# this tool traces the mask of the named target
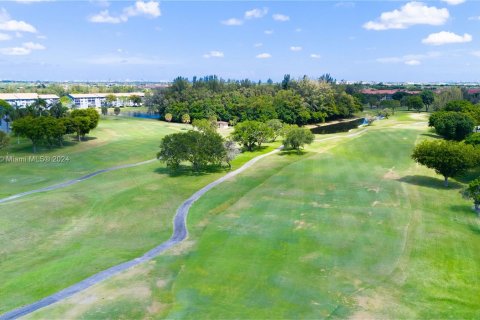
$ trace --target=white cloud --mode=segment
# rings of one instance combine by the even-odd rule
[[[380,63],[387,64],[393,63],[394,64],[401,63],[412,66],[421,64],[422,61],[436,58],[441,56],[441,53],[437,52],[429,52],[425,54],[411,54],[398,57],[391,57],[379,58],[375,60]]]
[[[208,59],[209,58],[222,58],[224,57],[224,53],[220,51],[210,51],[210,52],[203,55],[203,57]]]
[[[130,17],[140,16],[144,16],[152,18],[160,17],[161,13],[158,1],[151,1],[147,2],[139,0],[137,0],[133,6],[126,7],[123,9],[122,14],[116,15],[111,15],[109,10],[103,10],[97,14],[93,15],[88,18],[89,21],[95,23],[107,23],[116,24],[120,23],[127,22]]]
[[[22,46],[18,47],[14,47],[0,48],[0,54],[7,55],[12,55],[16,56],[21,55],[27,55],[31,53],[32,51],[37,50],[42,50],[46,49],[46,47],[40,44],[31,42],[27,42],[22,44]]]
[[[0,30],[4,31],[19,32],[24,32],[35,33],[37,32],[36,28],[29,24],[23,21],[19,21],[11,19],[11,18],[7,11],[3,8],[1,8],[0,11]]]
[[[472,37],[471,35],[466,33],[462,36],[451,32],[442,31],[438,33],[433,33],[431,34],[426,38],[422,40],[422,43],[430,45],[436,45],[434,46],[449,44],[458,43],[462,43],[471,42],[473,38]]]
[[[245,12],[244,17],[246,19],[258,18],[262,18],[264,16],[268,13],[268,8],[264,8],[260,9],[256,8]]]
[[[160,8],[159,6],[159,2],[155,1],[143,2],[145,1],[136,1],[134,5],[126,8],[124,10],[124,15],[129,16],[127,17],[139,16],[143,15],[155,18],[160,16],[161,14]]]
[[[317,54],[311,54],[310,57],[314,59],[320,59],[321,57],[321,55]]]
[[[354,8],[355,6],[355,2],[351,1],[340,1],[335,4],[335,7],[342,8]]]
[[[239,26],[243,24],[243,21],[239,19],[235,18],[231,18],[220,22],[223,24],[229,26]]]
[[[262,47],[263,45],[263,43],[256,43],[255,42],[254,47],[259,48],[257,47]]]
[[[465,2],[465,0],[441,0],[441,1],[446,3],[450,5],[457,5],[461,4]]]
[[[263,32],[267,35],[270,35],[274,33],[274,31],[272,30],[266,30]]]
[[[290,49],[292,51],[297,52],[302,50],[303,48],[300,46],[291,46]]]
[[[11,38],[11,36],[9,34],[1,33],[0,34],[0,41],[4,41],[12,39]]]
[[[435,7],[429,7],[421,2],[409,2],[400,8],[389,12],[383,12],[376,21],[370,21],[364,24],[363,27],[368,30],[373,30],[404,29],[414,25],[422,24],[425,25],[436,25],[434,26],[443,25],[449,18],[449,11],[445,8],[439,9]]]
[[[471,16],[473,17],[469,17],[468,20],[480,20],[480,16]]]
[[[128,18],[127,18],[123,16],[119,16],[115,17],[116,16],[111,16],[108,10],[104,10],[99,13],[91,16],[87,19],[91,22],[96,23],[107,23],[116,24],[128,21]]]
[[[261,59],[267,59],[272,57],[271,54],[267,53],[260,53],[262,54],[258,54],[256,57],[256,58]]]
[[[475,51],[470,53],[472,54],[472,55],[480,58],[480,51]]]
[[[37,35],[36,38],[42,40],[48,39],[47,38],[47,36],[43,35]]]
[[[272,17],[275,21],[285,22],[290,20],[290,17],[282,14],[273,14]]]
[[[411,60],[407,60],[404,62],[406,65],[413,66],[420,65],[421,63],[421,61],[413,59]]]

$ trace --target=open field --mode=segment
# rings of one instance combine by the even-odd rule
[[[168,238],[171,233],[171,221],[176,209],[181,202],[202,186],[225,174],[224,170],[203,174],[184,173],[177,176],[171,176],[163,164],[157,162],[147,165],[105,173],[67,188],[29,196],[0,205],[0,240],[2,244],[0,253],[0,291],[0,313],[41,298],[118,263],[137,257]],[[161,137],[166,133],[175,131],[168,128],[182,128],[156,121],[116,120],[103,121],[98,131],[111,133],[111,137],[124,134],[124,139],[114,139],[90,150],[83,144],[72,146],[70,151],[82,158],[97,151],[105,155],[117,148],[118,152],[130,157],[128,162],[145,160],[154,157]],[[148,130],[136,141],[138,148],[144,152],[130,152],[136,132],[132,126],[126,127],[127,123],[141,123]],[[241,155],[232,163],[234,168],[239,166],[258,154],[273,149],[270,147],[258,152]],[[45,168],[45,177],[49,173],[47,181],[66,180],[64,168],[57,172]],[[98,155],[98,161],[89,166],[92,170],[117,164],[111,159],[104,164]],[[28,167],[23,174],[32,174],[34,169]],[[77,177],[78,173],[70,173],[70,177]],[[113,155],[119,162],[124,158]],[[36,186],[24,184],[29,189]]]
[[[138,162],[155,158],[161,137],[167,134],[177,132],[186,126],[179,124],[168,124],[158,121],[128,118],[102,117],[98,127],[87,136],[88,140],[80,143],[66,140],[64,148],[42,149],[33,155],[30,141],[22,138],[18,145],[16,139],[12,138],[11,146],[6,150],[2,150],[0,156],[8,154],[18,157],[39,156],[64,156],[69,157],[69,161],[61,163],[55,162],[7,163],[0,163],[0,198],[17,193],[50,185],[78,177],[97,170],[119,165]]]
[[[30,318],[194,318],[360,318],[473,318],[478,315],[479,293],[476,276],[480,273],[480,224],[466,201],[458,193],[460,183],[453,183],[451,189],[443,189],[441,180],[432,171],[416,165],[408,158],[416,140],[428,138],[424,127],[417,125],[418,116],[408,117],[402,114],[402,127],[396,119],[385,120],[352,139],[338,139],[316,142],[303,154],[274,155],[259,162],[255,168],[209,192],[192,207],[189,219],[189,240],[149,263],[135,268],[69,299],[33,314]]]

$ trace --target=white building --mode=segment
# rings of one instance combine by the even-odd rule
[[[50,105],[58,101],[59,99],[58,95],[50,94],[24,93],[0,93],[0,100],[4,100],[12,106],[25,107],[34,103],[37,99],[41,99],[46,100],[47,104]]]
[[[138,96],[143,99],[145,94],[141,92],[133,92],[131,93],[103,93],[81,94],[69,94],[69,96],[72,100],[74,104],[77,108],[82,108],[95,107],[100,108],[106,101],[106,96],[113,95],[118,99],[113,103],[113,106],[132,106],[135,104],[129,98],[133,96]]]

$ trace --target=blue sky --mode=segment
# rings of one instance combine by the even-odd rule
[[[23,1],[0,1],[0,79],[27,80],[145,80],[152,81],[169,80],[179,75],[186,76],[216,74],[225,78],[263,80],[272,79],[278,81],[287,73],[295,77],[306,75],[315,77],[328,72],[338,79],[385,81],[480,81],[480,2],[456,0],[418,2],[396,1],[312,1],[298,2],[214,1],[210,2],[166,1]]]

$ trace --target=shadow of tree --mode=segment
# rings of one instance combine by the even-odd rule
[[[434,133],[423,133],[420,135],[430,137],[436,139],[442,139],[442,137]]]
[[[427,176],[413,175],[408,175],[396,180],[398,181],[407,183],[419,186],[432,188],[437,189],[441,188],[446,189],[459,189],[463,187],[460,183],[453,181],[449,180],[449,186],[445,187],[443,183],[443,179],[439,179]]]
[[[202,176],[214,173],[225,172],[229,171],[228,167],[221,166],[217,165],[210,165],[202,168],[196,171],[193,167],[184,165],[180,165],[180,167],[175,169],[170,168],[166,167],[158,167],[153,171],[158,174],[169,175],[170,177],[187,176]]]
[[[304,150],[296,151],[298,150],[288,149],[284,149],[278,154],[281,156],[301,156],[307,154],[308,152]]]

